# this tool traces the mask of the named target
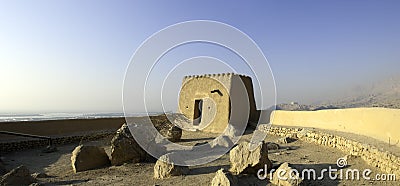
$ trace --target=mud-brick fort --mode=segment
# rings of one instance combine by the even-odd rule
[[[259,111],[257,111],[254,96],[252,79],[248,76],[231,73],[224,73],[222,74],[211,74],[203,75],[185,76],[182,83],[179,100],[179,111],[189,119],[193,120],[193,125],[200,130],[207,132],[222,133],[230,122],[232,122],[231,117],[232,113],[239,114],[248,113],[248,122],[257,122],[259,117]],[[248,97],[248,103],[244,102],[241,104],[239,99],[234,100],[240,102],[236,105],[248,105],[250,107],[232,107],[231,101],[235,96]],[[245,91],[248,95],[243,95],[243,87]]]

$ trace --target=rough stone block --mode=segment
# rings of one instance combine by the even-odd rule
[[[184,175],[188,173],[189,171],[188,167],[182,166],[178,166],[174,164],[175,163],[171,161],[169,156],[172,154],[167,154],[162,156],[157,161],[154,167],[154,178],[159,179],[170,178],[168,177],[175,176]]]
[[[229,172],[228,172],[223,169],[221,169],[217,171],[215,176],[212,180],[211,185],[214,186],[236,186],[238,185],[238,181],[237,177],[236,177]]]
[[[94,146],[89,146],[81,145],[76,147],[72,153],[71,159],[73,171],[76,173],[77,172],[85,171],[87,170],[99,168],[107,166],[111,163],[110,162],[109,158],[103,148],[98,147]]]
[[[257,147],[257,148],[252,151],[249,150],[249,143],[247,142],[243,142],[234,147],[230,152],[230,159],[231,167],[230,171],[234,174],[247,173],[256,173],[259,169],[264,168],[266,164],[268,169],[272,168],[272,163],[268,158],[268,150],[267,143],[261,142]]]

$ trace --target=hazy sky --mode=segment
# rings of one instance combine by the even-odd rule
[[[24,1],[12,0],[0,2],[0,112],[122,112],[122,88],[125,70],[134,51],[145,39],[164,27],[183,21],[199,19],[215,20],[229,24],[245,32],[258,44],[268,59],[276,80],[278,102],[296,101],[306,103],[321,100],[343,88],[373,81],[384,76],[399,73],[400,65],[400,1],[338,1],[251,1],[216,1],[88,1],[75,0],[61,1]],[[197,48],[193,54],[198,55],[212,50],[201,50]]]

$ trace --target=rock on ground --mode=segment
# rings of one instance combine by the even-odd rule
[[[212,180],[211,185],[214,186],[236,186],[238,185],[238,181],[237,177],[236,177],[229,172],[228,172],[223,169],[221,169],[217,171],[215,176]]]
[[[280,186],[299,186],[302,182],[303,181],[289,165],[287,162],[279,166],[279,168],[274,172],[272,177],[271,179],[271,183]],[[279,173],[279,177],[278,175]]]
[[[43,153],[50,153],[58,151],[57,150],[56,146],[52,145],[48,145],[45,149],[42,150]]]
[[[3,175],[0,181],[0,185],[28,185],[36,181],[30,174],[29,170],[24,166],[20,166],[16,168],[7,173],[8,174]]]
[[[161,115],[152,117],[151,121],[153,125],[161,135],[167,138],[168,138],[168,133],[172,127],[173,128],[175,126],[169,119],[169,118],[173,120],[180,116],[175,116],[176,114],[173,115],[169,115],[168,117],[165,115]],[[179,127],[176,128],[180,129]]]
[[[121,128],[117,130],[117,131],[116,135],[112,138],[111,143],[111,164],[114,165],[121,165],[124,163],[129,162],[136,163],[148,159],[148,155],[147,154],[140,146],[135,140],[132,135],[127,124],[123,124]]]
[[[162,179],[167,178],[172,176],[176,176],[183,175],[187,174],[189,171],[188,167],[182,166],[178,166],[171,162],[170,157],[171,154],[168,154],[161,156],[154,166],[154,178],[158,179]]]
[[[276,150],[280,149],[280,147],[277,143],[271,142],[267,142],[267,149],[270,150]]]
[[[81,145],[76,147],[72,153],[71,159],[73,171],[76,173],[77,172],[104,167],[109,165],[110,161],[104,149],[96,146],[91,146]]]
[[[168,129],[167,134],[167,139],[171,141],[171,142],[175,142],[180,141],[182,134],[182,129],[180,129],[180,128],[176,126],[172,126],[172,127]]]
[[[48,178],[49,176],[45,173],[41,173],[35,172],[37,173],[32,173],[31,176],[36,179],[37,178]]]
[[[291,137],[284,137],[279,139],[275,142],[283,144],[291,143],[295,141],[296,141],[296,139]]]
[[[267,145],[268,144],[263,142],[259,144],[257,148],[252,151],[249,150],[249,142],[242,142],[231,150],[230,153],[230,161],[231,167],[230,172],[237,175],[237,174],[246,173],[252,174],[256,173],[259,169],[263,169],[266,165],[268,169],[268,170],[272,168],[272,163],[268,158],[268,154]]]
[[[313,130],[305,128],[303,128],[303,129],[297,132],[296,134],[297,138],[303,138],[307,136],[309,134],[313,132]]]

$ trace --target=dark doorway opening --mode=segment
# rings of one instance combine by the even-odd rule
[[[199,125],[201,122],[202,116],[202,112],[203,100],[199,99],[197,100],[195,100],[194,111],[193,119],[194,117],[193,124],[195,125]]]

